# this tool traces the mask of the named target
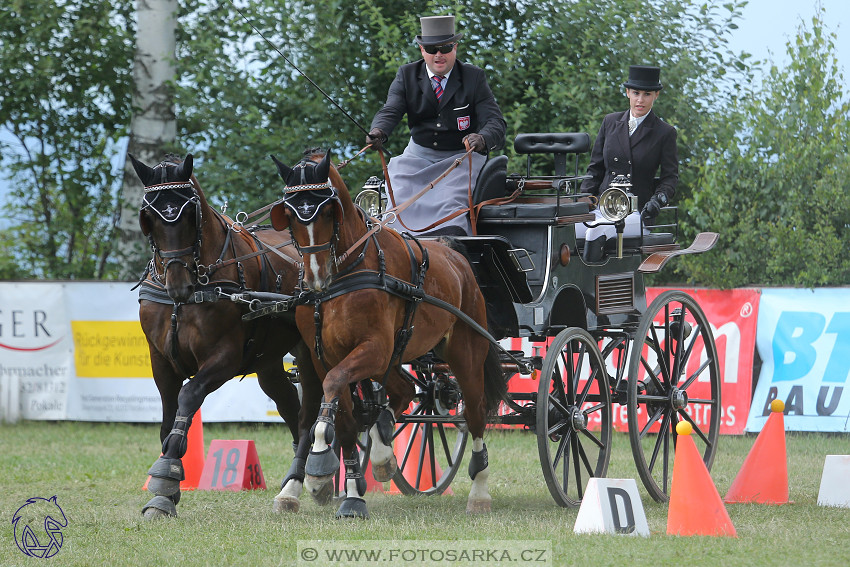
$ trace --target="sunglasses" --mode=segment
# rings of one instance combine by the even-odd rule
[[[437,53],[438,51],[442,54],[447,54],[451,52],[457,44],[453,43],[446,44],[437,46],[422,46],[425,52],[432,55]]]

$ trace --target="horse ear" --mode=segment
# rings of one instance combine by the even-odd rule
[[[273,206],[270,212],[270,218],[273,228],[278,231],[286,230],[289,226],[290,222],[286,212],[286,207],[283,202],[279,202]]]
[[[316,182],[325,181],[329,179],[329,172],[331,160],[330,159],[330,152],[328,152],[319,163],[316,169]]]
[[[177,167],[176,174],[179,181],[187,181],[191,178],[193,171],[193,154],[189,153],[186,157],[181,164]]]
[[[270,155],[271,159],[273,160],[277,167],[278,172],[282,179],[286,182],[289,176],[290,176],[293,170],[278,160],[274,155]]]
[[[138,160],[133,155],[128,153],[129,158],[137,175],[144,186],[148,186],[154,184],[154,170],[150,167]]]
[[[148,236],[151,231],[151,226],[150,221],[146,215],[144,210],[139,212],[139,224],[141,229],[144,236]]]

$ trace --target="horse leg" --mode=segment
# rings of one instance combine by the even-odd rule
[[[345,497],[336,514],[336,518],[368,518],[368,512],[364,496],[367,488],[367,484],[360,466],[360,454],[353,437],[345,440],[343,452],[343,460],[345,467]]]
[[[299,343],[293,351],[299,371],[302,394],[302,401],[298,418],[298,425],[299,435],[294,458],[290,468],[282,482],[280,491],[274,500],[273,509],[275,513],[288,512],[297,512],[300,508],[300,502],[299,498],[303,489],[307,457],[310,449],[310,426],[315,422],[318,412],[321,395],[321,382],[315,370],[309,351],[303,343]],[[328,484],[329,488],[322,493],[324,499],[319,503],[324,505],[330,502],[332,495],[332,486]]]
[[[162,419],[160,431],[160,443],[163,443],[174,425],[178,407],[178,398],[183,380],[174,370],[171,364],[164,359],[155,349],[151,347],[151,362],[155,382],[160,394],[162,406]],[[172,482],[163,482],[159,476],[152,477],[148,483],[148,491],[155,496],[143,507],[142,512],[145,518],[150,519],[158,517],[176,515],[176,504],[179,500],[179,479],[176,492]],[[168,478],[169,471],[159,472],[162,467],[158,467],[156,472]]]
[[[458,330],[446,346],[445,357],[456,376],[465,401],[464,416],[473,441],[471,457],[468,472],[472,482],[467,504],[467,513],[486,513],[491,511],[491,498],[488,487],[489,469],[487,448],[482,437],[486,426],[487,406],[484,383],[485,378],[484,369],[488,351],[488,345],[484,338]]]
[[[319,414],[310,432],[311,448],[306,462],[304,487],[320,503],[329,500],[329,493],[333,491],[333,477],[339,470],[340,463],[337,455],[335,425],[340,403],[340,397],[334,397],[329,401],[323,396],[320,405]],[[349,395],[348,400],[348,408],[352,407]]]
[[[397,462],[393,448],[393,437],[397,417],[408,407],[415,393],[413,385],[400,374],[398,368],[392,368],[387,378],[385,386],[389,400],[389,406],[382,409],[375,422],[369,430],[369,434],[372,442],[370,456],[373,476],[376,481],[383,482],[391,480],[398,468]]]
[[[180,483],[185,477],[182,459],[187,449],[187,435],[194,415],[200,407],[206,395],[216,389],[230,377],[211,382],[209,372],[204,376],[199,372],[181,387],[178,397],[178,405],[173,427],[166,436],[162,446],[162,455],[154,463],[148,472],[151,477],[147,489],[155,496],[143,508],[143,514],[147,519],[163,516],[176,516],[176,505],[180,499]]]

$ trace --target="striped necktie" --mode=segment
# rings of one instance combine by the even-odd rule
[[[435,75],[432,78],[433,87],[436,97],[439,102],[443,93],[442,83],[443,77]]]

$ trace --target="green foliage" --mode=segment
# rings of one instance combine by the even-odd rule
[[[268,154],[292,164],[307,146],[329,147],[336,163],[354,158],[400,64],[420,58],[415,42],[420,15],[454,13],[465,36],[459,48],[459,58],[485,68],[507,122],[510,171],[524,171],[525,160],[513,152],[512,139],[520,132],[585,131],[595,135],[605,113],[627,108],[622,86],[629,64],[661,65],[664,87],[656,113],[678,128],[681,174],[677,198],[686,238],[708,229],[723,234],[716,251],[679,260],[651,283],[682,281],[704,286],[775,285],[841,285],[847,282],[850,261],[841,254],[847,248],[849,156],[848,109],[836,67],[833,37],[824,31],[823,12],[788,45],[792,63],[786,69],[769,68],[762,84],[752,80],[757,64],[728,48],[727,40],[741,14],[742,0],[471,0],[464,2],[393,0],[233,0],[180,0],[177,52],[176,107],[179,151],[195,153],[198,178],[213,203],[230,202],[229,212],[255,210],[279,198],[281,184]],[[133,50],[132,2],[8,0],[0,6],[0,125],[9,135],[0,138],[1,165],[13,175],[14,188],[6,206],[9,221],[0,236],[0,277],[115,278],[113,251],[120,174],[110,163],[130,122]],[[377,154],[369,152],[352,160],[342,173],[353,192],[371,175],[381,175]],[[386,145],[394,154],[402,151],[409,135],[402,124]],[[316,82],[351,118],[326,99],[304,75]]]
[[[761,85],[748,86],[729,105],[727,136],[706,152],[697,183],[700,189],[685,204],[691,226],[722,233],[720,251],[687,259],[686,266],[691,278],[702,285],[724,287],[752,285],[845,286],[850,276],[850,260],[846,253],[850,240],[850,203],[846,197],[850,188],[850,159],[847,149],[850,144],[850,103],[842,91],[842,78],[837,69],[834,45],[835,35],[824,32],[823,12],[813,18],[810,30],[802,25],[796,38],[786,44],[790,63],[783,69],[771,66]]]
[[[98,0],[69,0],[61,3],[45,0],[16,0],[0,4],[0,125],[8,135],[0,145],[0,158],[12,177],[13,189],[6,207],[12,225],[0,239],[3,249],[0,278],[101,278],[110,273],[111,237],[116,221],[115,173],[110,163],[117,142],[129,123],[130,109],[132,46],[132,7],[127,3],[105,3]]]

